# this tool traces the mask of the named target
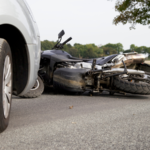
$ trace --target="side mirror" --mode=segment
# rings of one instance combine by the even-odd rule
[[[61,37],[62,39],[62,37],[65,33],[63,29],[58,35],[59,40]]]

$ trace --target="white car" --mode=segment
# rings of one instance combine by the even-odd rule
[[[34,85],[38,76],[37,77],[37,73],[39,68],[40,56],[41,47],[40,40],[40,35],[37,26],[30,9],[25,0],[0,0],[0,132],[4,131],[7,128],[9,120],[12,97],[12,92],[19,96],[24,96]]]

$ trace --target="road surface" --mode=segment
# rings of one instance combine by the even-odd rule
[[[119,149],[124,150],[128,149],[133,150],[150,150],[150,96],[128,95],[127,96],[121,95],[110,96],[108,93],[104,93],[101,95],[88,96],[88,94],[80,95],[66,95],[60,94],[56,95],[50,92],[47,92],[38,98],[32,99],[22,99],[18,97],[14,97],[12,105],[10,121],[9,126],[6,131],[0,134],[0,150],[70,150],[114,150]]]

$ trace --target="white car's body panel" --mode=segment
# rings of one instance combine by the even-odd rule
[[[40,36],[37,25],[35,21],[32,16],[32,14],[25,1],[23,0],[0,0],[0,25],[7,24],[12,25],[18,29],[22,34],[25,40],[27,46],[28,52],[28,61],[29,67],[28,76],[28,80],[27,84],[25,88],[20,95],[22,95],[26,93],[31,89],[35,82],[37,77],[37,72],[39,68],[40,54],[41,49],[40,40]],[[14,37],[15,39],[15,34]]]

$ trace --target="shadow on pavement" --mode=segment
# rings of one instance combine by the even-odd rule
[[[52,88],[46,88],[43,93],[45,95],[56,95],[71,96],[88,96],[92,98],[93,97],[100,96],[98,97],[103,97],[112,98],[127,99],[140,100],[145,99],[149,100],[149,95],[143,95],[133,94],[127,93],[126,95],[117,93],[113,94],[115,95],[110,95],[109,92],[105,91],[100,94],[99,93],[95,93],[91,96],[89,92],[79,93],[73,93],[61,91],[58,92],[56,91]]]

